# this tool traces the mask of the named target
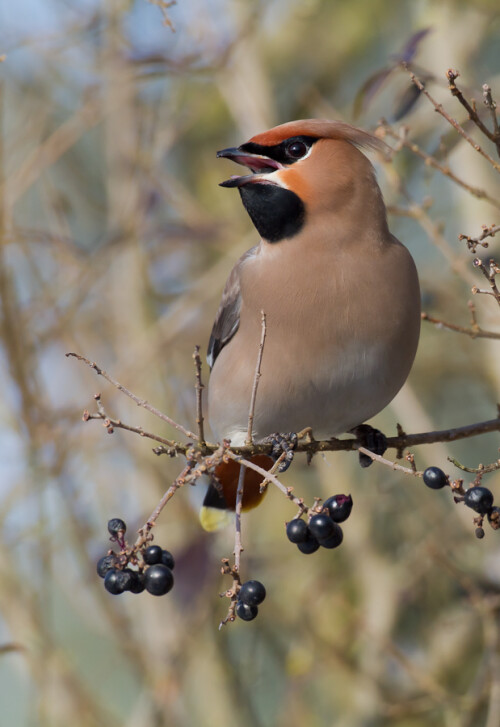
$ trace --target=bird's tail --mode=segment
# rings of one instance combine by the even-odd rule
[[[216,483],[210,483],[207,490],[200,513],[200,521],[203,528],[208,531],[217,531],[232,521],[232,515],[235,509],[237,489],[240,471],[240,465],[232,459],[218,465],[214,472]],[[244,487],[242,505],[244,511],[249,510],[259,505],[265,495],[265,491],[260,490],[264,477],[254,470],[245,467]],[[255,455],[249,460],[263,469],[269,470],[273,464],[272,458],[266,455]]]

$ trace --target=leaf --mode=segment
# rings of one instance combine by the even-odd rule
[[[357,93],[353,105],[353,117],[356,118],[366,109],[382,86],[387,78],[394,69],[394,66],[388,68],[384,68],[371,75],[363,84]]]
[[[413,34],[407,42],[396,59],[400,62],[408,63],[412,61],[418,49],[419,44],[423,39],[432,29],[431,27],[427,27]]]
[[[398,121],[410,112],[420,97],[421,91],[412,83],[410,83],[399,96],[396,106],[392,116],[392,122]]]

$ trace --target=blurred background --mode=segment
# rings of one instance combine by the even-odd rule
[[[438,79],[427,86],[460,122],[466,114],[446,89],[446,68],[459,68],[462,88],[482,106],[481,85],[487,81],[500,99],[500,22],[497,2],[342,0],[181,0],[171,6],[158,0],[20,0],[0,5],[1,216],[0,279],[0,699],[2,723],[14,727],[148,727],[308,725],[312,727],[497,727],[500,723],[500,534],[487,527],[484,540],[475,540],[471,512],[453,504],[450,491],[429,491],[421,482],[375,465],[363,471],[352,452],[318,456],[309,468],[300,457],[283,480],[308,500],[350,491],[355,503],[341,549],[304,556],[285,538],[283,525],[296,511],[278,491],[270,491],[263,506],[243,519],[243,577],[263,580],[269,594],[256,621],[217,628],[227,606],[217,595],[228,585],[219,574],[220,558],[232,556],[233,530],[209,536],[199,529],[197,488],[179,492],[164,511],[155,530],[156,541],[176,555],[175,589],[166,597],[107,594],[95,572],[95,562],[110,546],[105,522],[112,516],[124,517],[132,534],[145,520],[184,462],[152,454],[151,442],[120,430],[109,436],[99,422],[82,423],[81,414],[99,390],[108,413],[169,438],[175,434],[64,352],[76,351],[99,363],[124,385],[186,425],[194,427],[194,380],[191,356],[195,343],[205,348],[225,280],[237,257],[257,240],[236,192],[217,187],[234,170],[214,154],[280,122],[303,117],[339,118],[373,130],[382,116],[409,126],[409,137],[467,181],[499,200],[496,172],[421,99],[404,115],[410,81],[402,70],[391,71],[377,92],[365,81],[391,64],[416,32],[430,27],[415,50],[414,64]],[[448,321],[468,326],[470,287],[484,284],[458,234],[479,235],[482,224],[499,223],[498,205],[476,199],[404,148],[391,162],[372,157],[391,213],[390,227],[409,247],[420,269],[424,311]],[[495,417],[500,382],[499,341],[477,340],[425,324],[414,369],[403,392],[374,422],[390,435],[399,421],[408,433],[453,427]],[[499,458],[497,434],[456,443],[416,448],[416,466],[438,465],[456,478],[460,473],[446,459],[452,455],[471,468]],[[490,296],[476,296],[478,320],[484,328],[499,331],[498,307]],[[500,497],[499,472],[483,480]],[[496,237],[483,257],[500,253]]]

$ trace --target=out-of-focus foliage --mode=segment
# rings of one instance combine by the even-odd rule
[[[285,539],[283,522],[295,514],[284,497],[272,490],[261,508],[244,519],[243,575],[264,581],[269,595],[256,621],[216,630],[226,604],[220,601],[219,559],[232,553],[232,532],[209,536],[199,532],[194,491],[179,492],[162,514],[155,539],[176,554],[176,585],[167,598],[107,595],[95,573],[95,562],[108,548],[106,520],[121,515],[132,531],[143,522],[183,463],[153,456],[149,442],[120,431],[109,437],[99,424],[82,424],[79,415],[99,389],[109,413],[167,436],[173,434],[63,353],[74,349],[99,362],[130,389],[190,426],[194,426],[192,347],[206,343],[224,281],[236,258],[257,239],[235,193],[218,188],[230,165],[215,160],[215,150],[238,143],[276,123],[300,117],[327,116],[353,121],[353,101],[365,80],[388,64],[414,32],[430,26],[415,61],[440,80],[449,66],[460,68],[464,85],[479,99],[484,81],[500,96],[498,11],[496,2],[408,2],[305,0],[182,0],[166,11],[176,32],[164,24],[160,6],[145,1],[19,0],[0,9],[2,147],[0,282],[0,700],[3,721],[15,727],[114,727],[299,725],[349,727],[496,727],[499,722],[499,534],[488,529],[484,541],[474,540],[471,513],[453,505],[449,492],[431,492],[418,482],[377,467],[361,470],[352,454],[318,457],[311,468],[297,461],[285,481],[307,498],[351,491],[355,505],[340,550],[304,557]],[[388,204],[407,209],[431,196],[434,205],[418,218],[391,217],[391,229],[409,246],[419,265],[425,310],[467,325],[470,286],[480,282],[457,233],[479,234],[481,225],[498,221],[498,211],[437,176],[411,153],[401,152],[393,166],[375,159]],[[375,422],[391,433],[397,420],[410,432],[450,427],[494,417],[499,382],[498,345],[426,327],[409,385]],[[492,435],[448,446],[420,447],[417,465],[435,464],[457,475],[445,458],[450,454],[472,466],[498,458],[498,438]],[[457,141],[444,121],[421,99],[403,121],[428,152]],[[456,143],[448,160],[459,175],[499,196],[493,174],[472,150]],[[371,129],[409,85],[407,75],[397,71],[372,100],[356,123]],[[494,328],[494,304],[485,297],[477,302],[481,325]],[[463,120],[444,86],[435,93]],[[500,497],[498,474],[484,481]]]

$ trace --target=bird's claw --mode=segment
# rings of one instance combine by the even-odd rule
[[[387,438],[381,431],[366,424],[361,424],[350,431],[359,441],[360,445],[378,455],[383,455],[387,448]],[[373,461],[369,456],[361,452],[359,454],[359,462],[361,467],[365,468],[371,465]]]
[[[278,472],[282,473],[286,471],[292,463],[294,455],[294,450],[298,441],[297,433],[290,432],[292,433],[275,433],[267,437],[264,441],[272,445],[272,449],[270,455],[275,462],[283,453],[285,453],[285,457],[278,467]]]

